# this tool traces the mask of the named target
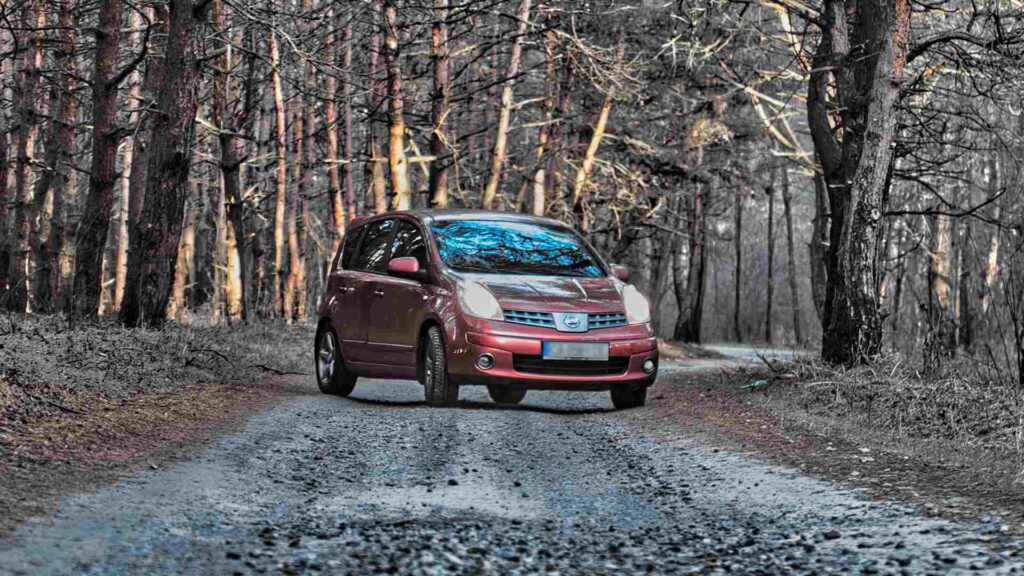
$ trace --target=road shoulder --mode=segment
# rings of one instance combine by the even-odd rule
[[[636,432],[651,435],[659,440],[708,449],[737,452],[767,462],[794,468],[811,476],[834,480],[845,486],[854,487],[879,500],[891,499],[918,507],[923,515],[997,523],[1005,534],[1024,534],[1024,486],[1011,480],[1012,475],[989,473],[1003,462],[989,461],[987,467],[979,468],[986,460],[966,461],[948,458],[949,452],[936,449],[935,444],[907,438],[895,438],[809,414],[768,389],[749,388],[753,374],[736,361],[708,359],[666,366],[656,385],[649,391],[647,407],[623,413],[625,423]]]

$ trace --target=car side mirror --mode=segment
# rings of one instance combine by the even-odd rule
[[[610,270],[613,276],[624,282],[627,282],[630,274],[628,268],[621,265],[615,264],[610,264]]]
[[[426,278],[426,272],[420,268],[418,259],[414,257],[399,257],[389,261],[387,268],[388,274],[397,277],[415,280],[422,281]]]

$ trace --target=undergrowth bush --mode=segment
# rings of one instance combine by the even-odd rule
[[[10,317],[0,322],[0,422],[24,421],[58,412],[72,413],[87,412],[99,403],[122,403],[139,394],[171,392],[187,385],[257,383],[270,374],[310,372],[312,327],[260,322],[236,326],[190,326],[170,324],[160,329],[128,329],[112,321],[68,322],[64,317]]]
[[[873,365],[848,369],[832,367],[813,357],[772,364],[778,380],[792,383],[775,389],[813,415],[856,422],[860,426],[902,437],[953,441],[965,447],[1012,452],[1020,462],[1024,437],[1024,392],[990,369],[966,358],[949,363],[940,370],[926,373],[911,365],[899,354],[878,359]]]

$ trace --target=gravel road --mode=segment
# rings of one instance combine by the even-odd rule
[[[925,518],[908,507],[873,501],[834,484],[726,452],[661,443],[627,429],[603,393],[530,392],[521,408],[505,409],[490,403],[481,389],[464,389],[460,407],[431,410],[422,404],[422,388],[411,382],[361,381],[350,400],[319,395],[310,381],[308,394],[252,418],[241,433],[223,439],[195,458],[166,469],[147,470],[96,491],[65,498],[55,516],[25,523],[13,540],[0,541],[0,573],[7,574],[449,573],[849,573],[1010,573],[1024,570],[1019,544],[999,539],[999,522],[954,522]]]

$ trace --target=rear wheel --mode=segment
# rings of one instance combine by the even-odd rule
[[[422,370],[426,401],[431,406],[451,406],[457,402],[459,393],[459,386],[450,381],[447,372],[446,360],[443,337],[440,328],[432,325],[428,330],[424,344],[423,365]]]
[[[527,392],[526,388],[518,387],[501,386],[493,385],[487,385],[489,395],[494,402],[500,404],[512,405],[517,404],[523,400]]]
[[[644,406],[646,401],[647,391],[647,386],[641,385],[613,385],[610,391],[612,402],[615,408],[621,410]]]
[[[328,324],[324,323],[319,328],[317,332],[315,354],[315,360],[316,378],[320,391],[326,394],[342,396],[348,396],[354,388],[357,377],[346,371],[337,337],[334,331]]]

